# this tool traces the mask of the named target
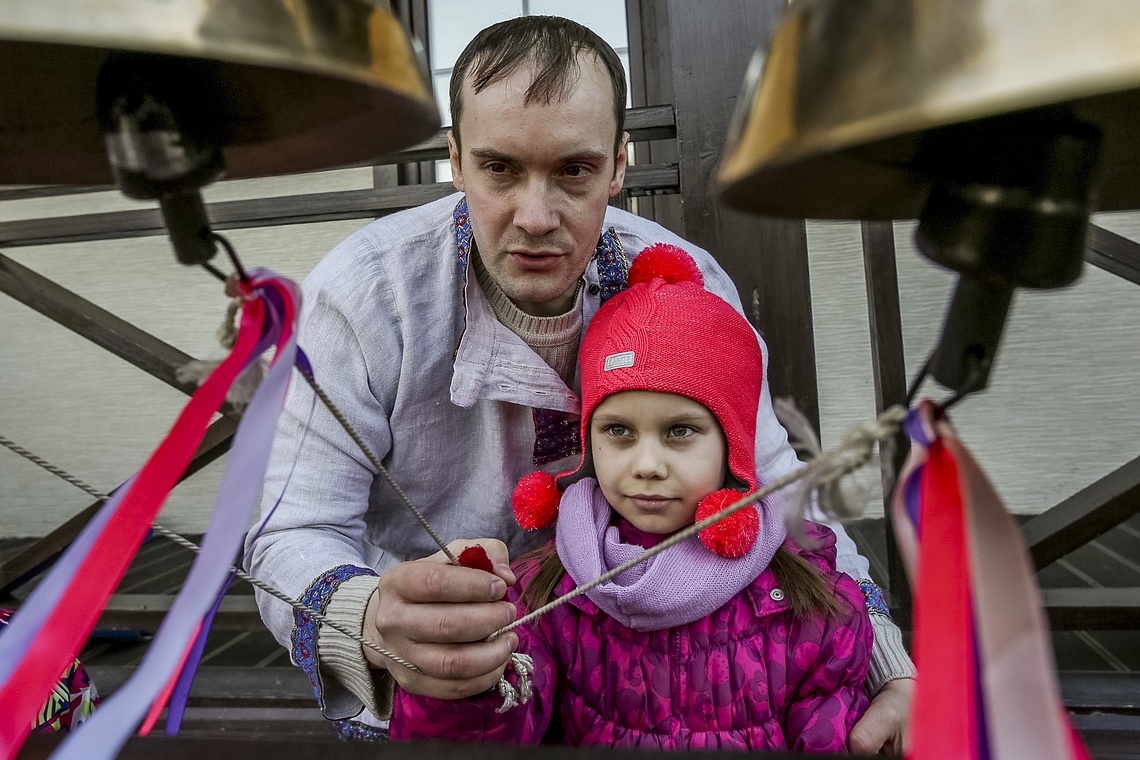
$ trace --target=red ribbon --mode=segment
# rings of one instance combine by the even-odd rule
[[[957,466],[940,439],[931,445],[923,475],[921,497],[923,502],[920,532],[920,570],[915,598],[914,632],[916,669],[919,675],[912,715],[912,751],[915,758],[973,759],[978,757],[978,737],[974,637],[969,584],[970,574]]]
[[[231,385],[242,371],[256,346],[265,316],[265,306],[259,299],[246,302],[242,315],[242,328],[233,351],[216,371],[211,374],[187,404],[174,426],[140,471],[133,484],[68,585],[67,590],[46,619],[43,628],[0,691],[0,752],[3,758],[12,758],[27,736],[37,714],[62,672],[79,652],[169,494],[188,465],[201,442],[213,416],[221,406]]]
[[[922,760],[949,758],[1006,760],[1027,757],[1043,760],[1087,760],[1088,755],[1061,702],[1048,633],[1033,570],[1028,561],[1020,531],[976,462],[932,403],[927,402],[911,412],[906,424],[914,442],[891,506],[900,548],[915,589],[914,649],[918,676],[911,718],[911,758]]]

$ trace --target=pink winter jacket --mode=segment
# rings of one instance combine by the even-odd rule
[[[869,704],[863,690],[872,642],[872,628],[857,584],[834,568],[834,533],[814,524],[809,532],[821,545],[809,551],[785,544],[823,570],[848,609],[840,618],[796,620],[770,568],[712,615],[687,625],[643,633],[621,625],[583,595],[518,629],[520,651],[534,658],[533,699],[500,715],[495,712],[503,701],[496,691],[458,701],[421,697],[397,688],[390,737],[399,740],[442,738],[465,742],[546,743],[673,749],[789,749],[820,752],[844,752],[848,732]],[[519,579],[508,596],[526,614],[518,598],[537,570],[523,560],[514,568]],[[574,588],[569,576],[558,587],[559,596]],[[517,685],[513,670],[508,679]]]

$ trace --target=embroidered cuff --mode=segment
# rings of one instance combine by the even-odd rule
[[[320,626],[318,633],[319,662],[323,673],[331,677],[358,698],[375,717],[386,721],[390,716],[394,681],[386,670],[373,670],[367,661],[360,643],[327,626]],[[358,576],[343,582],[329,600],[325,613],[328,618],[351,631],[362,632],[368,602],[376,587],[376,578],[371,576]]]
[[[864,598],[868,611],[872,615],[885,616],[887,620],[891,620],[889,609],[886,603],[882,590],[872,581],[866,578],[860,578],[856,582]]]
[[[306,613],[295,611],[292,638],[292,659],[308,675],[319,705],[325,717],[336,720],[357,716],[361,711],[363,702],[344,686],[332,679],[326,684],[323,678],[322,668],[317,665],[324,660],[318,653],[319,647],[325,645],[327,636],[318,638],[318,626],[316,621]],[[301,597],[300,601],[307,606],[324,614],[334,593],[348,580],[360,576],[368,576],[371,583],[375,585],[375,572],[370,569],[349,565],[342,565],[331,570],[316,579]],[[360,631],[363,615],[362,611],[355,625],[355,630]]]
[[[916,673],[914,666],[903,645],[900,629],[887,616],[880,614],[871,614],[870,618],[872,625],[874,640],[865,689],[866,693],[872,697],[877,694],[887,682],[901,678],[914,678]]]

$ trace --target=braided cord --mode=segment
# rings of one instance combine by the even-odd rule
[[[97,500],[105,501],[108,497],[78,478],[55,466],[26,449],[16,444],[6,437],[0,434],[0,444],[54,475],[75,486]]]

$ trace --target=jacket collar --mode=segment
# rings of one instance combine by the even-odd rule
[[[465,197],[461,197],[453,212],[454,230],[464,307],[465,329],[455,352],[451,392],[451,401],[462,408],[471,408],[478,400],[501,401],[571,415],[580,414],[580,399],[537,354],[516,335],[498,321],[475,278],[468,276],[468,260],[475,245]],[[628,260],[615,230],[608,227],[600,236],[595,255],[585,272],[586,292],[583,302],[585,328],[602,302],[627,287]],[[556,434],[568,426],[550,424],[542,427]]]

